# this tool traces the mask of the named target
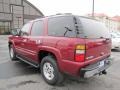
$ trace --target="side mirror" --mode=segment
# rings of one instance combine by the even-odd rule
[[[20,32],[20,29],[13,29],[12,31],[11,29],[11,34],[15,36],[18,36]]]

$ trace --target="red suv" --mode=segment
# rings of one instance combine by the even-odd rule
[[[13,60],[21,60],[37,68],[40,68],[42,76],[47,83],[52,85],[60,83],[64,80],[64,74],[68,74],[74,76],[78,76],[82,78],[88,78],[97,74],[106,74],[106,69],[110,66],[111,62],[110,53],[111,55],[111,42],[110,35],[108,31],[104,25],[96,20],[80,16],[72,15],[68,14],[64,14],[62,15],[58,15],[46,17],[38,19],[31,21],[24,25],[22,29],[19,31],[15,30],[11,32],[13,35],[9,37],[9,48],[10,58]]]

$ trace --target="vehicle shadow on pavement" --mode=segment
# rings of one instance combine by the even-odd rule
[[[21,61],[7,61],[9,62],[2,63],[0,66],[0,71],[1,71],[0,75],[0,79],[6,79],[15,77],[19,76],[30,75],[39,73],[39,70]],[[4,67],[4,72],[3,70]]]

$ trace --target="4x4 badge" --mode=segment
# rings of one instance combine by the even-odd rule
[[[42,43],[41,40],[36,40],[36,44],[41,44]]]
[[[106,53],[102,52],[101,51],[100,55],[104,55]]]

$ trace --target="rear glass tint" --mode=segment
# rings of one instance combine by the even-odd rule
[[[109,31],[104,24],[98,21],[86,18],[79,17],[81,23],[79,24],[83,24],[80,26],[82,26],[82,30],[83,30],[84,37],[89,38],[110,38],[110,34]]]
[[[72,16],[63,16],[59,17],[54,17],[49,19],[48,22],[48,35],[50,36],[54,36],[69,37],[76,37],[75,28],[74,21]]]

